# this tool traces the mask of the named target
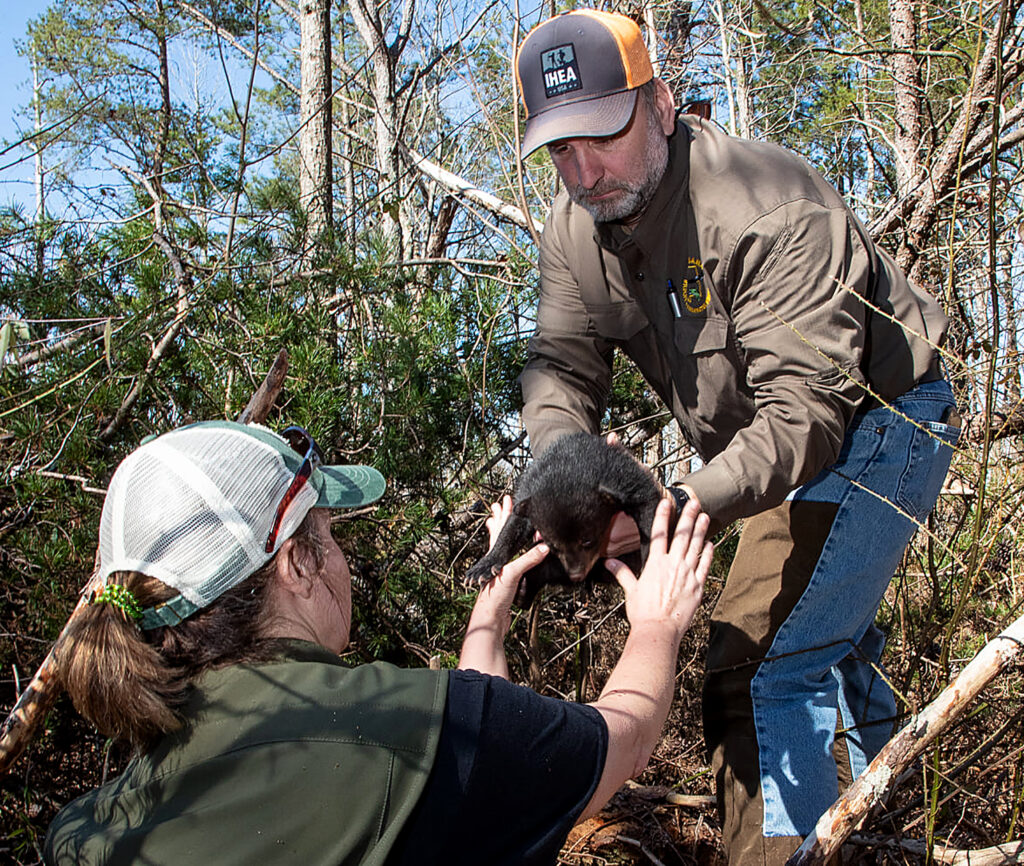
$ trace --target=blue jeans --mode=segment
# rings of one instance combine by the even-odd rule
[[[918,386],[891,404],[859,414],[847,435],[837,462],[791,494],[791,501],[829,502],[840,506],[809,584],[779,630],[751,684],[764,804],[764,835],[806,835],[838,794],[832,749],[838,711],[845,729],[852,773],[856,778],[890,738],[897,707],[879,663],[885,639],[874,623],[880,602],[910,539],[936,503],[960,429],[943,423],[953,405],[952,392],[945,380]]]
[[[859,774],[891,735],[897,708],[879,663],[885,640],[874,622],[880,602],[909,541],[937,500],[960,431],[945,422],[954,404],[948,383],[940,381],[917,386],[892,404],[856,414],[836,462],[790,495],[788,502],[746,521],[728,580],[713,613],[704,698],[705,729],[723,813],[723,831],[731,862],[760,862],[777,837],[804,837],[838,795],[837,764],[832,750],[839,721],[854,777]]]

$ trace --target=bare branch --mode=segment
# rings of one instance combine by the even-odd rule
[[[480,189],[466,180],[437,165],[410,148],[404,147],[404,153],[411,164],[422,173],[456,195],[464,198],[484,208],[499,217],[506,219],[527,230],[531,230],[531,224],[539,233],[544,225],[535,220],[531,221],[521,209],[506,203],[497,197]]]

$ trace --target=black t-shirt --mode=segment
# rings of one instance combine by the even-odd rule
[[[449,675],[448,697],[437,756],[424,792],[389,857],[388,866],[423,866],[427,864],[481,866],[547,866],[554,863],[567,835],[595,791],[603,771],[607,749],[607,727],[599,712],[592,707],[544,697],[529,689],[473,671],[452,671]]]

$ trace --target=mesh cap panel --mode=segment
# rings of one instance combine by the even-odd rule
[[[278,506],[290,484],[301,459],[297,453],[286,463],[289,446],[264,430],[258,437],[241,425],[199,424],[173,431],[143,445],[122,462],[111,481],[101,518],[100,533],[101,577],[123,570],[138,571],[157,578],[202,608],[230,587],[244,580],[274,555],[263,550]],[[293,533],[320,497],[313,478],[291,502],[278,535],[278,546]]]

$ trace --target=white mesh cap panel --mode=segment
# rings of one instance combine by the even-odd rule
[[[239,430],[195,427],[175,431],[145,445],[124,460],[112,479],[101,520],[100,535],[101,574],[105,579],[112,571],[133,570],[148,574],[171,586],[196,605],[205,606],[229,588],[243,580],[274,555],[263,550],[278,505],[294,477],[277,450]],[[307,483],[292,502],[279,530],[278,545],[292,534],[317,499],[317,491]]]

